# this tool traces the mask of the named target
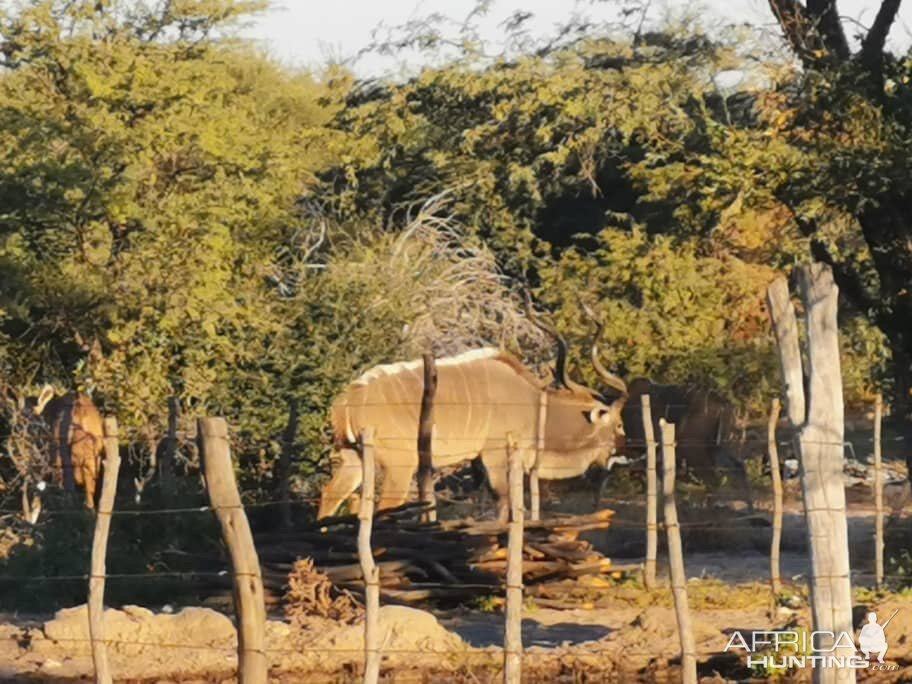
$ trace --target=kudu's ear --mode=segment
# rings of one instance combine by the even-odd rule
[[[54,389],[50,384],[46,384],[41,391],[34,409],[34,414],[40,415],[48,402],[54,397]]]

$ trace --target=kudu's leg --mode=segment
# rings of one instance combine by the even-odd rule
[[[384,479],[378,503],[378,510],[384,510],[400,506],[406,502],[417,470],[417,463],[391,464],[384,468]]]
[[[335,466],[332,478],[324,487],[321,492],[321,499],[318,514],[318,520],[334,514],[345,499],[349,497],[362,482],[362,463],[357,451],[353,449],[342,449],[333,454],[333,461],[339,460]]]
[[[84,489],[86,505],[91,511],[95,508],[95,494],[97,486],[97,479],[98,469],[96,464],[100,458],[100,444],[98,448],[94,436],[81,432],[76,432],[70,447],[70,453],[73,471],[73,476],[76,486]]]
[[[497,503],[497,520],[503,523],[508,522],[509,516],[509,486],[506,465],[505,463],[500,462],[490,465],[486,463],[488,482],[496,497]]]
[[[82,473],[82,478],[84,482],[86,505],[92,511],[95,507],[96,478],[94,473],[88,464],[84,464],[81,469]]]

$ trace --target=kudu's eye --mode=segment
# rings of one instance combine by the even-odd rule
[[[588,419],[590,423],[594,424],[598,423],[607,424],[611,422],[611,411],[599,407],[595,407],[588,412]]]

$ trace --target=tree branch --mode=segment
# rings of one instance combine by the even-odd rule
[[[824,60],[847,60],[851,54],[838,12],[835,0],[807,0],[807,6],[802,5],[798,0],[769,0],[770,8],[791,48],[802,61],[805,66],[812,66]]]
[[[894,22],[902,0],[883,0],[873,23],[862,43],[861,56],[861,62],[873,70],[879,72],[882,65],[883,52],[887,36]]]
[[[853,305],[866,315],[872,315],[879,319],[880,304],[866,289],[859,273],[853,269],[845,262],[838,262],[833,258],[826,245],[818,239],[812,238],[810,242],[811,255],[817,260],[830,266],[837,285]]]
[[[804,61],[810,54],[812,50],[807,44],[809,23],[805,8],[795,0],[769,0],[771,10],[782,30],[784,35],[792,49]]]
[[[836,4],[836,0],[807,0],[807,9],[813,29],[817,31],[823,40],[826,49],[842,60],[848,60],[851,54]]]
[[[839,262],[833,257],[825,243],[817,237],[818,225],[815,220],[800,216],[788,202],[782,204],[788,209],[802,234],[810,239],[810,248],[813,258],[831,267],[835,281],[841,291],[854,306],[864,313],[878,319],[883,312],[881,299],[870,293],[863,280],[860,273],[845,262]]]

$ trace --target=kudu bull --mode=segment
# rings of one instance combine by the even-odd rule
[[[101,415],[92,401],[87,395],[72,392],[55,398],[53,388],[46,384],[32,406],[33,415],[42,417],[47,425],[50,437],[49,442],[50,462],[59,481],[62,477],[64,488],[73,489],[73,483],[84,488],[87,508],[95,509],[95,492],[101,466],[101,457],[103,450],[103,424]]]
[[[594,462],[604,466],[623,438],[621,411],[627,396],[625,383],[606,371],[604,377],[621,395],[610,403],[597,393],[570,380],[566,371],[566,344],[554,330],[538,324],[556,336],[559,346],[553,386],[546,386],[515,357],[498,349],[484,348],[436,361],[438,381],[435,399],[435,428],[432,449],[433,467],[442,468],[480,457],[489,483],[497,497],[499,519],[507,519],[507,435],[512,435],[527,472],[535,463],[540,393],[548,393],[543,449],[539,460],[539,476],[543,479],[563,479],[582,475]],[[357,444],[357,433],[368,426],[376,426],[375,458],[385,475],[378,509],[394,508],[405,502],[418,466],[417,437],[423,380],[421,360],[375,367],[348,386],[332,406],[335,469],[333,476],[322,492],[318,517],[328,517],[361,484],[362,470]]]

